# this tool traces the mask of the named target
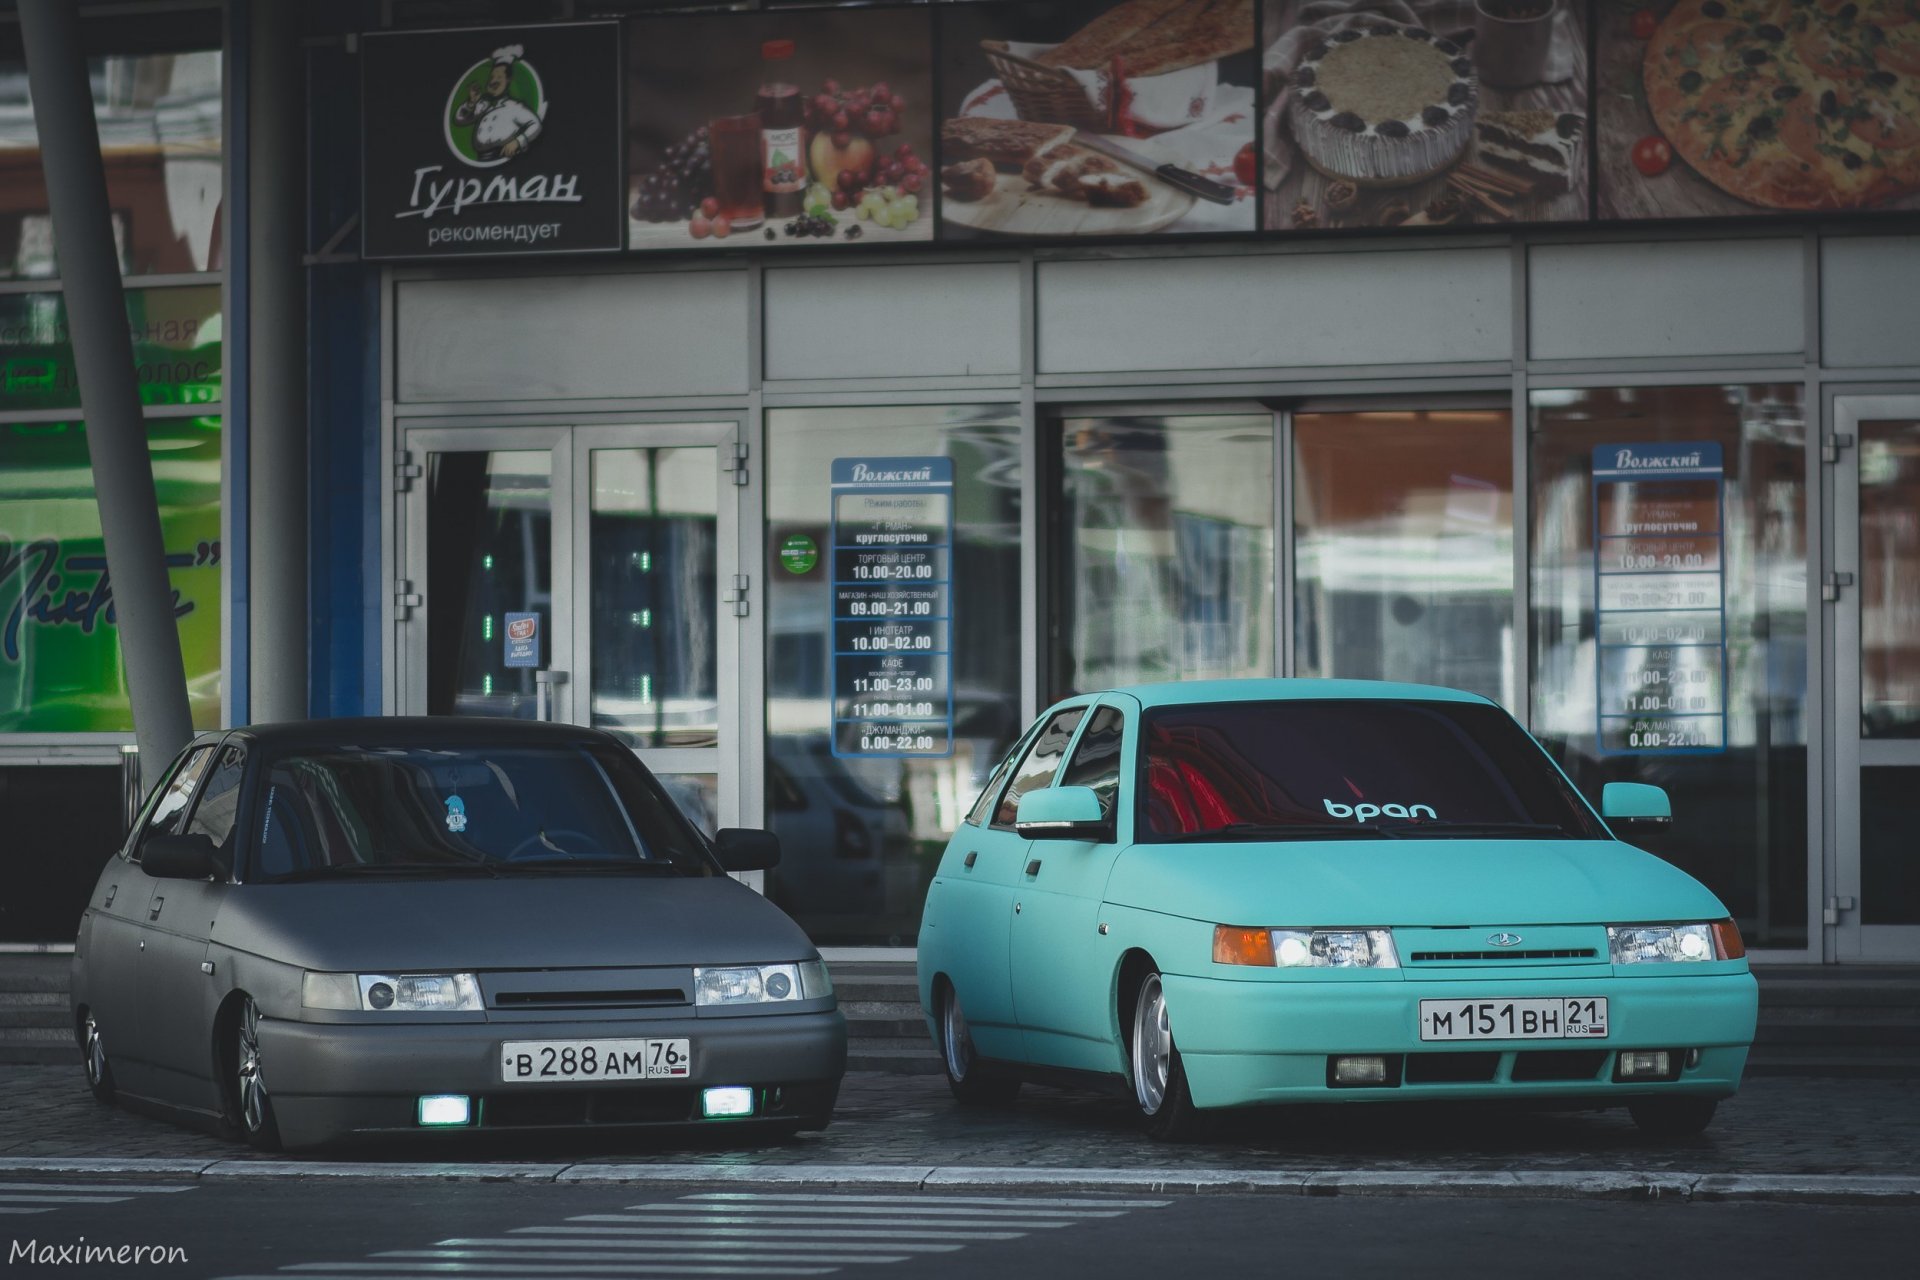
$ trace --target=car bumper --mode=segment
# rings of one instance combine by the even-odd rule
[[[1749,972],[1702,976],[1618,979],[1605,976],[1520,980],[1326,981],[1252,982],[1165,975],[1170,1020],[1196,1106],[1208,1108],[1287,1102],[1524,1098],[1611,1101],[1664,1093],[1726,1098],[1737,1090],[1757,1021],[1757,985]],[[1475,1000],[1607,996],[1609,1035],[1604,1039],[1423,1042],[1419,1037],[1418,1005],[1421,1000]],[[1350,1054],[1386,1057],[1391,1085],[1353,1086],[1332,1084],[1330,1059]],[[1622,1050],[1664,1050],[1676,1056],[1675,1079],[1616,1080],[1618,1057]]]
[[[708,1123],[822,1129],[830,1117],[846,1062],[846,1023],[838,1009],[804,1013],[633,1021],[554,1021],[372,1025],[263,1021],[260,1027],[261,1064],[284,1145],[290,1148],[402,1135],[496,1133],[701,1123],[701,1090],[717,1086],[751,1086],[755,1092],[754,1116]],[[499,1049],[506,1040],[609,1040],[687,1038],[692,1057],[687,1077],[666,1080],[503,1083]],[[423,1128],[416,1122],[419,1097],[462,1093],[473,1100],[474,1120],[467,1126]]]

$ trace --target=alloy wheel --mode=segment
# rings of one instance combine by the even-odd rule
[[[948,1074],[951,1080],[957,1083],[965,1081],[975,1058],[973,1044],[957,993],[949,991],[942,1005],[942,1049]]]
[[[86,1070],[89,1084],[97,1089],[106,1083],[107,1063],[103,1040],[95,1017],[90,1013],[86,1018],[84,1029]]]
[[[1165,1101],[1171,1072],[1172,1039],[1162,984],[1158,974],[1152,974],[1143,984],[1135,1008],[1131,1053],[1136,1099],[1143,1114],[1151,1117],[1158,1113]]]
[[[258,1013],[256,1005],[250,999],[245,1002],[238,1022],[237,1093],[242,1121],[249,1134],[259,1134],[265,1129],[268,1117],[268,1098],[258,1046]]]

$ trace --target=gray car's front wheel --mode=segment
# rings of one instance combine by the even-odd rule
[[[259,1042],[259,1012],[253,1000],[248,997],[243,1000],[236,1022],[236,1040],[234,1092],[238,1126],[251,1146],[264,1151],[278,1151],[281,1145],[261,1056]]]
[[[115,1097],[115,1088],[110,1061],[107,1056],[104,1039],[95,1015],[89,1010],[82,1025],[82,1044],[87,1081],[93,1095],[100,1103],[111,1104]]]

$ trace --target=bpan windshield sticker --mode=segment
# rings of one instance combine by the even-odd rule
[[[833,582],[832,661],[834,704],[833,753],[838,757],[943,757],[952,754],[954,707],[951,657],[954,465],[947,457],[835,458],[831,468],[832,520],[830,559]]]
[[[1716,443],[1597,445],[1592,458],[1596,599],[1597,742],[1601,754],[1715,753],[1725,751],[1727,667],[1724,573],[1724,480],[1721,447]]]

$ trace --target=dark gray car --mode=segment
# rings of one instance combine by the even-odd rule
[[[203,736],[181,753],[102,875],[79,928],[73,968],[73,1014],[91,1088],[104,1101],[121,1095],[215,1124],[264,1148],[304,1148],[340,1139],[411,1134],[708,1123],[791,1131],[827,1125],[845,1067],[846,1027],[818,952],[789,917],[725,873],[773,866],[778,844],[764,831],[724,830],[709,842],[626,747],[597,730],[509,721],[391,718],[272,725]]]

